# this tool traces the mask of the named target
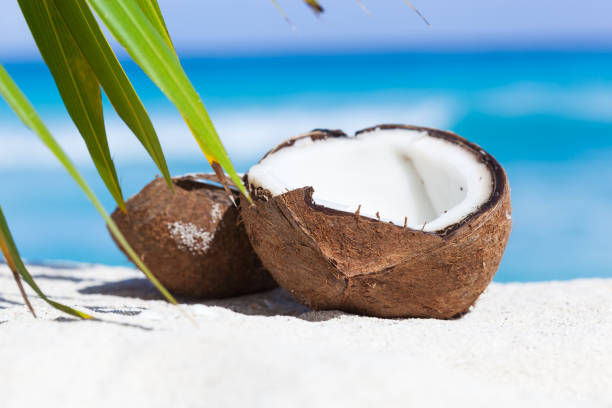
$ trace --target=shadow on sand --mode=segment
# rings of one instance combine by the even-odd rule
[[[95,319],[86,320],[86,322],[98,322],[103,323],[125,327],[134,328],[146,331],[153,331],[154,328],[142,325],[125,322],[121,322],[104,319],[95,318]],[[85,321],[80,319],[74,318],[61,316],[54,319],[52,319],[56,322],[63,323],[81,323]]]
[[[207,300],[198,300],[180,297],[179,302],[186,304],[200,304],[225,308],[241,314],[252,316],[289,316],[312,322],[328,321],[345,314],[338,311],[312,311],[292,298],[285,290],[278,288],[268,291],[234,298]],[[163,300],[162,296],[146,278],[133,278],[120,281],[91,286],[78,290],[82,294],[96,294],[125,297],[137,298],[145,300]]]

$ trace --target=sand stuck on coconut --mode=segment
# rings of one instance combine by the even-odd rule
[[[117,209],[112,217],[128,241],[160,281],[174,294],[195,299],[219,298],[243,295],[273,288],[276,284],[264,268],[250,245],[243,226],[239,220],[239,212],[223,189],[215,183],[216,177],[211,174],[195,174],[173,178],[174,193],[162,178],[157,178],[126,202],[128,212],[124,213]]]

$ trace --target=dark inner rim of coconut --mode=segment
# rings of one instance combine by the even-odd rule
[[[181,176],[173,177],[174,184],[181,188],[190,191],[205,188],[219,190],[225,189],[218,179],[215,173],[194,173]],[[230,189],[235,196],[239,195],[240,191],[230,179],[226,178]]]

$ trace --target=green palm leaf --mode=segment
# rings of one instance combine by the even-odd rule
[[[174,47],[172,42],[166,25],[162,14],[158,4],[157,0],[136,0],[138,5],[156,30],[163,38],[167,45],[174,50]]]
[[[108,214],[99,200],[80,173],[49,131],[33,107],[1,64],[0,66],[0,93],[26,126],[30,128],[51,151],[64,167],[83,191],[106,222],[109,229],[119,244],[123,248],[130,258],[143,272],[170,303],[177,304],[174,298],[152,273],[135,252]]]
[[[118,2],[105,0],[88,0],[90,4],[109,30],[126,49],[131,56],[174,104],[178,109],[194,135],[196,140],[209,162],[218,173],[219,166],[223,167],[245,196],[250,199],[225,150],[199,96],[184,71],[175,53],[138,5],[134,0],[126,0]],[[222,176],[220,181],[224,181]]]
[[[57,302],[50,300],[42,291],[35,282],[25,266],[20,256],[8,226],[1,207],[0,208],[0,251],[3,255],[9,267],[15,275],[19,287],[26,304],[34,316],[36,316],[27,298],[19,280],[19,274],[39,296],[41,298],[53,307],[68,314],[84,319],[92,319],[93,317],[85,313],[79,311]]]
[[[137,137],[145,148],[161,172],[170,187],[173,188],[166,161],[153,125],[140,99],[136,93],[100,28],[85,0],[53,0],[73,38],[91,67],[114,108],[118,114]]]
[[[125,205],[115,169],[110,153],[105,131],[100,86],[95,74],[76,43],[52,0],[18,0],[20,7],[45,62],[51,71],[61,96],[68,111],[84,140],[94,163],[101,177],[120,208],[125,210]]]

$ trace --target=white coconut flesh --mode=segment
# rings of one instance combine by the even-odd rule
[[[309,137],[297,140],[294,144],[269,155],[249,170],[248,175],[249,183],[255,187],[262,187],[275,196],[303,187],[313,186],[313,203],[332,209],[354,213],[360,205],[360,215],[403,226],[405,222],[409,228],[433,232],[442,230],[460,221],[475,211],[489,199],[493,188],[492,172],[479,158],[479,153],[446,140],[430,136],[424,131],[401,129],[377,129],[373,131],[346,138],[331,138],[313,141]]]

